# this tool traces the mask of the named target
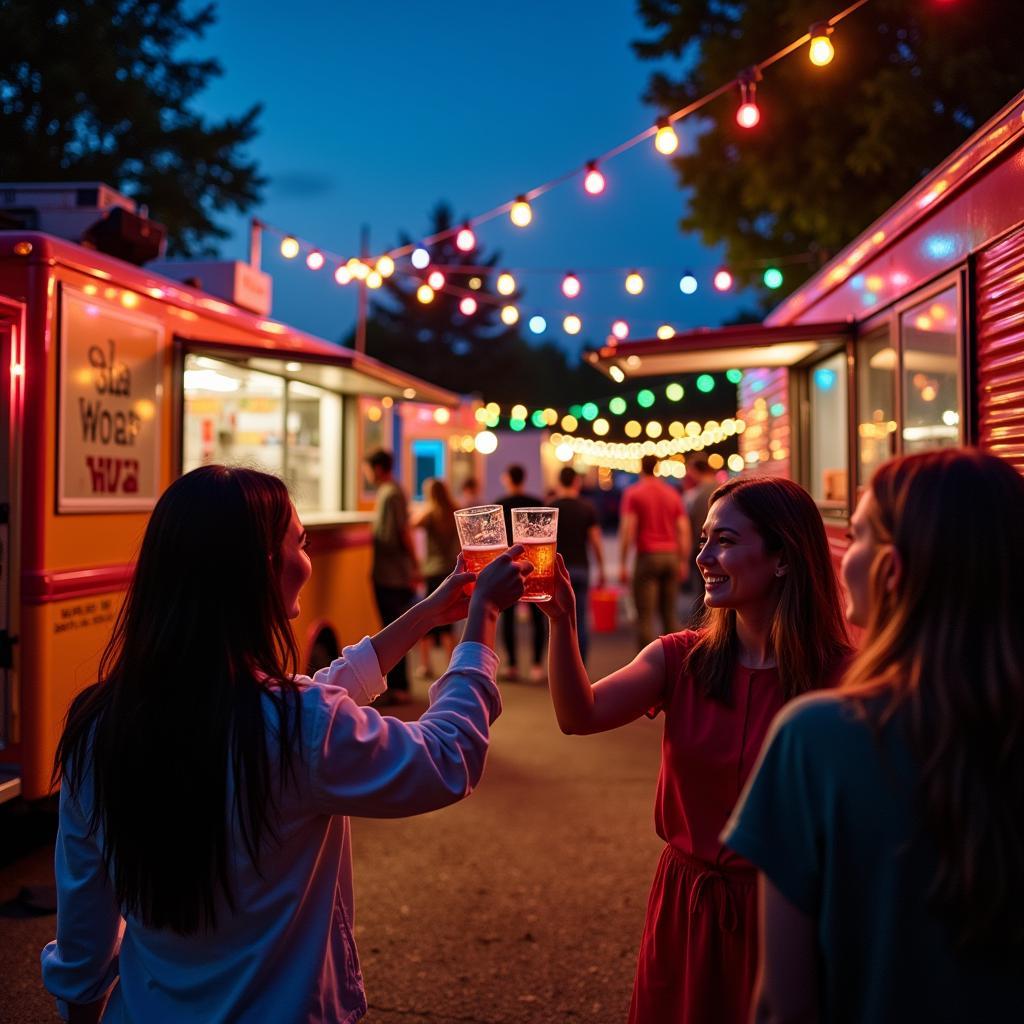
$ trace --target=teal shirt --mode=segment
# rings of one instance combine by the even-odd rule
[[[722,838],[726,845],[755,864],[793,905],[817,921],[821,1021],[863,1024],[973,1024],[1024,1021],[1024,951],[965,955],[955,951],[951,930],[928,910],[926,897],[936,862],[935,853],[920,835],[915,814],[917,773],[899,714],[876,736],[851,703],[834,694],[814,694],[792,702],[776,717],[757,766]]]

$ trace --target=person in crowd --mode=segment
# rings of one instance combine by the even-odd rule
[[[628,563],[630,551],[636,549],[632,586],[635,606],[637,643],[641,650],[654,640],[654,614],[658,611],[665,634],[675,633],[679,628],[678,607],[680,583],[688,579],[690,572],[691,542],[689,522],[679,491],[654,475],[659,459],[651,455],[642,457],[640,479],[623,492],[620,531],[620,582],[625,586],[629,581]]]
[[[73,701],[54,763],[61,785],[55,864],[58,897],[57,936],[42,952],[43,981],[71,1022],[106,1020],[148,1022],[231,1021],[236,1024],[354,1022],[367,1008],[353,935],[353,879],[348,815],[392,817],[428,812],[468,796],[482,774],[491,723],[500,711],[493,646],[498,611],[521,596],[529,565],[514,547],[476,577],[459,566],[435,592],[373,637],[363,639],[311,679],[294,673],[299,658],[289,620],[299,615],[301,590],[311,575],[305,533],[282,481],[254,470],[207,465],[176,480],[159,499],[147,526],[133,577],[94,684]],[[383,676],[430,627],[468,614],[465,635],[444,675],[431,687],[430,706],[416,723],[384,717],[366,704],[385,688]],[[471,600],[463,588],[476,580]]]
[[[495,502],[503,507],[507,537],[512,541],[512,513],[513,508],[542,506],[540,499],[526,492],[525,487],[526,471],[520,464],[510,464],[502,475],[502,483],[506,493]],[[543,662],[545,637],[544,617],[538,609],[536,602],[523,602],[529,611],[532,634],[532,660],[529,679],[534,682],[541,682],[544,678]],[[516,618],[517,610],[514,606],[502,615],[502,634],[508,660],[504,675],[507,680],[514,681],[520,679],[517,664],[517,629]]]
[[[838,586],[820,513],[809,493],[784,478],[738,477],[719,487],[712,496],[697,563],[705,582],[705,616],[700,628],[663,636],[645,647],[630,664],[591,684],[579,652],[574,600],[567,569],[559,558],[554,600],[542,606],[551,620],[549,683],[558,724],[566,734],[594,734],[664,711],[664,735],[655,816],[657,832],[665,842],[649,898],[629,1016],[630,1024],[747,1024],[757,959],[756,873],[754,867],[718,840],[775,713],[795,695],[834,684],[850,652]]]
[[[464,480],[460,489],[460,502],[459,507],[464,508],[475,507],[481,504],[481,491],[479,481],[474,477],[470,476]]]
[[[431,478],[424,482],[423,490],[426,500],[424,508],[414,519],[412,526],[424,530],[426,547],[422,566],[427,594],[434,592],[451,572],[460,553],[460,544],[454,517],[456,507],[443,479]],[[442,645],[449,659],[455,647],[453,625],[449,623],[434,627],[419,644],[421,678],[429,678],[431,674],[430,652],[433,647]]]
[[[1006,462],[979,450],[949,449],[896,458],[877,469],[850,522],[850,543],[842,563],[849,621],[864,629],[862,647],[838,691],[797,700],[780,714],[724,841],[762,872],[762,949],[756,1021],[868,1024],[942,1023],[1020,1020],[1024,1001],[1024,479]]]
[[[415,592],[422,579],[410,528],[406,495],[393,477],[393,454],[380,448],[366,457],[367,477],[377,491],[373,527],[373,549],[372,578],[375,598],[382,624],[387,625],[396,620],[410,608],[415,598]],[[405,657],[398,659],[389,673],[386,701],[392,704],[404,704],[412,701]]]
[[[588,551],[592,552],[597,566],[597,587],[604,588],[605,575],[601,532],[593,504],[580,496],[580,476],[571,466],[565,466],[560,470],[558,479],[559,485],[553,505],[558,510],[557,549],[566,565],[575,597],[575,612],[581,657],[586,662],[589,644],[588,611],[588,598],[590,582],[590,569]]]

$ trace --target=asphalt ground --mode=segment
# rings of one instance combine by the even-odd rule
[[[502,683],[504,713],[496,723],[484,779],[472,797],[451,808],[411,819],[353,821],[357,935],[372,1024],[523,1024],[587,1021],[591,1024],[618,1024],[626,1018],[648,889],[662,845],[654,833],[652,812],[661,734],[660,723],[642,720],[615,732],[591,737],[566,737],[556,728],[546,684]],[[0,808],[0,1024],[55,1021],[59,1018],[39,979],[38,952],[54,933],[54,915],[31,910],[18,896],[25,887],[52,885],[52,809]],[[615,633],[594,635],[590,662],[594,678],[622,665],[634,652],[626,625]],[[401,710],[401,718],[415,717],[425,705],[426,682],[414,684],[419,702]],[[527,627],[518,630],[524,665]]]

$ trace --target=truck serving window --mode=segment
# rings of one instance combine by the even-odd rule
[[[816,364],[809,372],[809,482],[811,494],[823,510],[846,511],[847,503],[848,458],[847,443],[847,373],[845,352],[838,352]]]

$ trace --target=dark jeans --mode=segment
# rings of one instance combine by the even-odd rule
[[[544,616],[537,606],[535,602],[522,602],[525,606],[529,608],[531,616],[533,665],[538,665],[542,664],[546,634]],[[515,668],[517,656],[516,633],[516,606],[514,605],[502,613],[502,630],[504,643],[507,653],[510,666]]]
[[[585,664],[589,646],[589,627],[588,623],[589,609],[588,603],[589,587],[589,571],[586,566],[571,566],[567,566],[575,598],[578,644],[582,659]]]
[[[414,600],[414,592],[411,588],[385,587],[374,583],[375,597],[382,623],[385,626],[396,620],[410,608]],[[410,688],[404,656],[387,675],[388,690],[408,692]]]
[[[675,552],[648,552],[638,554],[634,568],[633,593],[637,617],[637,645],[642,649],[655,639],[654,623],[655,611],[659,613],[663,634],[670,634],[679,630],[677,607],[679,590],[680,560]]]

